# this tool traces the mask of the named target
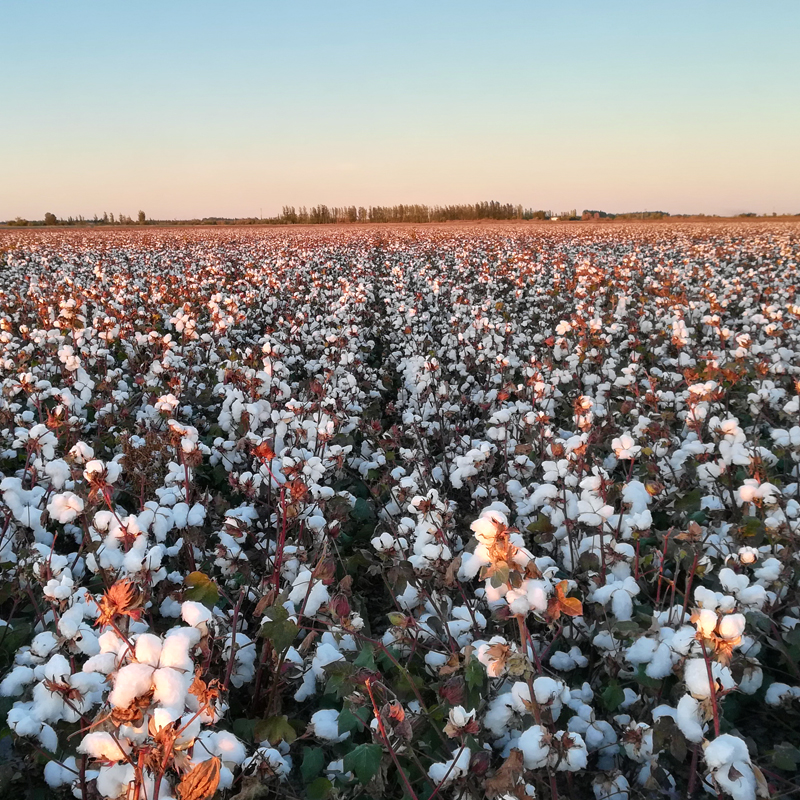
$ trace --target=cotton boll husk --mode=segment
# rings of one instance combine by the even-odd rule
[[[124,666],[117,672],[114,682],[114,687],[108,697],[108,702],[113,706],[119,708],[127,708],[133,700],[149,691],[152,686],[154,668],[147,664],[133,663]]]

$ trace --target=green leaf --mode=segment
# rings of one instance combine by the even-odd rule
[[[348,706],[343,709],[340,714],[338,720],[338,732],[340,735],[346,732],[350,732],[368,727],[372,712],[365,707],[352,708]]]
[[[658,679],[654,679],[647,675],[645,671],[646,667],[644,664],[639,664],[635,678],[641,685],[651,688],[659,688],[663,682]]]
[[[268,608],[265,613],[266,618],[262,625],[258,635],[269,640],[277,653],[282,654],[287,651],[301,630],[295,623],[288,619],[288,611],[281,605],[277,604]]]
[[[495,567],[494,572],[491,578],[491,586],[494,588],[499,588],[508,582],[510,571],[508,564],[504,562],[499,562]]]
[[[257,722],[254,728],[254,734],[256,741],[261,741],[268,740],[272,746],[283,740],[289,743],[293,742],[297,737],[297,733],[292,725],[290,724],[286,715],[274,716]]]
[[[306,797],[310,800],[325,800],[331,793],[333,786],[330,780],[324,777],[320,777],[310,783],[306,788]]]
[[[325,764],[324,754],[322,748],[318,747],[305,747],[303,759],[301,766],[301,775],[305,783],[310,783],[319,776],[323,769]]]
[[[374,513],[367,501],[363,498],[358,498],[355,503],[350,513],[352,518],[355,520],[363,522],[371,519],[374,517]]]
[[[702,489],[697,488],[676,499],[674,505],[677,510],[693,512],[698,511],[699,509],[703,493]]]
[[[788,743],[784,742],[776,746],[772,755],[772,762],[774,766],[780,769],[792,772],[796,771],[798,763],[800,763],[800,750]]]
[[[361,784],[367,784],[377,773],[380,766],[382,754],[382,749],[380,745],[372,744],[363,744],[358,746],[345,755],[343,761],[344,770],[353,772]]]
[[[183,592],[184,599],[199,602],[208,608],[213,609],[220,597],[219,590],[216,584],[210,577],[199,571],[195,571],[187,575],[184,582],[187,587]]]
[[[374,658],[374,647],[371,643],[366,643],[353,663],[356,667],[368,669],[372,671],[376,671],[376,666]]]
[[[468,688],[472,689],[482,685],[485,678],[485,672],[481,663],[477,658],[471,658],[465,669],[465,678]]]
[[[625,697],[624,692],[618,681],[612,680],[600,695],[607,710],[612,712],[616,710],[623,701]]]
[[[548,533],[554,530],[549,517],[544,514],[540,513],[539,514],[536,519],[527,526],[527,531],[534,534],[539,533]]]

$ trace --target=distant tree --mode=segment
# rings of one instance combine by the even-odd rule
[[[51,212],[47,212],[44,216],[44,224],[48,226],[52,226],[57,225],[58,221],[55,215]]]
[[[138,224],[142,225],[146,224],[146,216],[144,211],[140,210],[138,213]]]

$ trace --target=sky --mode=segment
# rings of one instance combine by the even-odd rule
[[[140,208],[151,218],[276,215],[283,205],[445,204],[494,199],[540,209],[663,210],[672,213],[800,213],[800,2],[796,0],[697,0],[584,2],[403,0],[270,2],[182,0],[94,1],[2,0],[0,70],[0,219],[120,213],[135,217]]]

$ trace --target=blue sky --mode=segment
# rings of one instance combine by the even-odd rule
[[[657,209],[713,213],[800,211],[800,2],[781,2],[524,2],[235,2],[28,2],[5,0],[1,16],[0,219],[26,216],[147,212],[151,217],[275,214],[283,204],[443,203],[495,199],[541,208]]]

